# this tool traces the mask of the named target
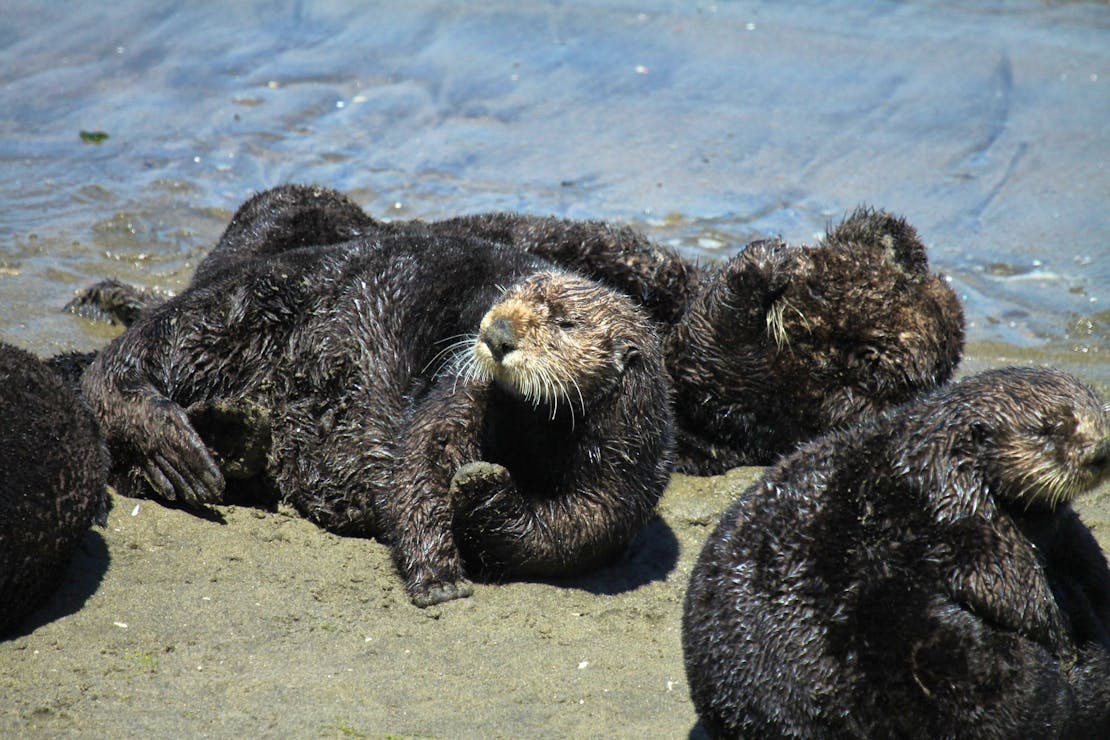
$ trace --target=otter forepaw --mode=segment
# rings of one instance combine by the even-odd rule
[[[175,404],[167,403],[153,405],[150,416],[152,433],[144,443],[147,453],[140,466],[144,476],[156,494],[162,498],[192,506],[199,506],[219,502],[226,483],[204,443],[190,425],[183,409]]]
[[[462,504],[487,497],[492,490],[505,487],[511,480],[510,472],[504,467],[498,464],[484,461],[475,461],[461,466],[454,475],[450,483],[449,492],[452,501]]]
[[[471,583],[465,580],[434,583],[410,594],[412,603],[416,606],[422,608],[452,600],[468,597],[473,594],[473,587]]]

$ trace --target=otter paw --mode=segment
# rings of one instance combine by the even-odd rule
[[[147,453],[140,465],[141,470],[154,492],[162,498],[192,506],[199,506],[219,502],[225,486],[224,479],[206,446],[190,424],[184,410],[170,401],[151,405],[148,410],[149,429],[153,432],[145,442]]]
[[[126,284],[114,279],[107,279],[80,291],[62,310],[90,319],[117,325],[130,326],[135,323],[143,311],[163,301],[156,295],[137,287]]]
[[[484,493],[494,487],[502,487],[510,481],[511,477],[509,471],[501,465],[484,461],[476,461],[461,466],[454,475],[450,483],[449,492],[452,500],[459,501],[473,500],[478,497],[484,497]]]
[[[432,584],[411,595],[411,601],[416,606],[422,608],[452,600],[468,597],[473,594],[473,587],[471,583],[464,580],[452,582],[443,582]]]

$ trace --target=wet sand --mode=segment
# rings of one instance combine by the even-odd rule
[[[217,509],[223,521],[207,520],[148,501],[115,496],[107,527],[88,533],[62,588],[30,621],[27,633],[0,644],[0,735],[118,737],[156,736],[439,737],[699,737],[682,665],[680,622],[685,585],[702,543],[733,496],[759,474],[759,468],[744,468],[711,479],[675,475],[659,507],[660,517],[647,527],[621,562],[589,577],[561,582],[517,582],[477,585],[473,597],[421,610],[409,604],[384,546],[371,540],[334,536],[287,512],[231,506]],[[1104,490],[1083,500],[1078,508],[1106,551],[1110,538],[1110,498]]]

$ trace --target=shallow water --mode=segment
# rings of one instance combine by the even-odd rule
[[[314,181],[345,190],[377,217],[432,218],[490,209],[626,220],[693,255],[724,255],[765,234],[808,242],[861,202],[903,213],[930,245],[933,267],[948,274],[967,305],[971,359],[989,364],[1011,358],[1067,366],[1110,388],[1110,169],[1110,8],[1104,3],[988,2],[839,3],[577,2],[236,3],[43,3],[7,0],[0,43],[0,337],[44,354],[100,346],[112,332],[58,311],[74,290],[106,276],[179,290],[238,204],[257,190],[288,181]],[[82,140],[82,131],[108,134],[99,144]]]

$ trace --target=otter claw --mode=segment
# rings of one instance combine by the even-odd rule
[[[464,580],[454,582],[438,583],[411,595],[411,601],[416,606],[422,608],[452,600],[470,596],[473,592],[472,584]]]
[[[157,494],[166,499],[196,506],[218,502],[223,486],[223,480],[209,460],[198,460],[202,470],[198,475],[188,472],[183,472],[161,454],[155,454],[143,467],[146,478]]]
[[[225,485],[223,476],[203,442],[191,426],[183,410],[175,404],[167,402],[150,406],[151,423],[154,430],[153,440],[145,440],[149,451],[140,468],[150,486],[159,497],[191,506],[201,506],[219,501]]]

